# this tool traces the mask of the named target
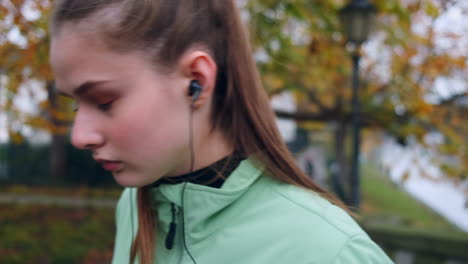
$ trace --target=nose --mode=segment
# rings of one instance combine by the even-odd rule
[[[72,129],[71,142],[76,148],[81,149],[85,149],[92,150],[96,149],[100,147],[104,144],[104,138],[103,134],[99,130],[98,122],[95,122],[92,117],[80,111],[81,109],[77,111]]]

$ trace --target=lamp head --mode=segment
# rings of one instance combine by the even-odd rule
[[[352,43],[356,45],[360,45],[366,41],[371,30],[375,22],[375,18],[377,11],[374,5],[366,0],[352,0],[350,3],[340,10],[340,19],[348,42]]]

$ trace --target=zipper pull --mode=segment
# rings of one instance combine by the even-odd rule
[[[166,248],[169,250],[171,250],[173,248],[174,244],[176,231],[175,212],[176,212],[174,203],[171,203],[172,220],[170,224],[168,233],[166,237],[165,244]]]

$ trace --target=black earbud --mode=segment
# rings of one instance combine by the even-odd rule
[[[192,80],[190,84],[189,91],[189,96],[191,96],[193,101],[196,101],[199,97],[203,89],[203,88],[200,83],[196,80]]]

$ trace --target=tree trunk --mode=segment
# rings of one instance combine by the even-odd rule
[[[67,173],[66,166],[67,161],[66,160],[66,147],[67,137],[62,135],[53,135],[51,144],[50,149],[50,172],[51,182],[54,184],[58,184],[62,183],[64,178],[65,178]]]
[[[66,144],[68,139],[67,135],[64,135],[53,132],[49,155],[50,161],[49,167],[50,171],[50,180],[52,184],[58,184],[62,183],[66,176],[67,172],[66,166],[67,162],[66,157]],[[60,110],[60,106],[57,99],[57,95],[55,91],[54,82],[48,82],[47,84],[48,98],[51,110],[50,113],[59,112]],[[51,113],[50,118],[52,123],[55,128],[61,125],[59,120],[57,120],[55,116]]]

